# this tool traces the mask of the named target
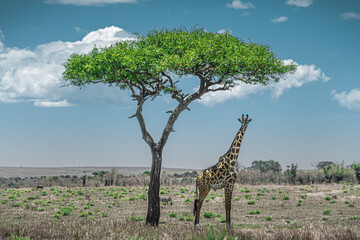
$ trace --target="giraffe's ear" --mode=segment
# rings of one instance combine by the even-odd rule
[[[250,119],[249,118],[248,123],[252,121],[252,119]]]
[[[238,118],[238,121],[241,122],[241,120],[242,119]]]

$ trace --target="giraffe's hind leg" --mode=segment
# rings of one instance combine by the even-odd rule
[[[196,200],[195,205],[195,221],[194,223],[196,228],[199,224],[200,212],[202,205],[203,202],[208,194],[210,190],[210,186],[205,186],[203,187],[199,186],[199,199]]]

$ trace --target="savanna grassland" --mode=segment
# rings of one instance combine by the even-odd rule
[[[147,188],[142,186],[134,187],[75,187],[71,188],[59,187],[48,187],[38,190],[31,188],[9,189],[1,189],[0,196],[0,239],[7,239],[222,239],[226,236],[224,231],[225,225],[224,195],[222,190],[211,191],[205,201],[201,210],[200,229],[193,229],[193,203],[195,186],[191,185],[184,186],[170,185],[161,188],[161,195],[170,196],[173,200],[173,206],[161,204],[161,220],[158,228],[149,227],[144,224],[147,208]],[[360,186],[352,184],[323,184],[319,185],[292,186],[286,185],[237,185],[233,193],[232,210],[232,224],[234,232],[233,239],[360,239]]]

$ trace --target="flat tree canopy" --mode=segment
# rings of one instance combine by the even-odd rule
[[[175,121],[183,110],[188,109],[189,104],[209,92],[227,90],[242,82],[249,84],[261,84],[265,85],[272,81],[277,81],[287,73],[295,72],[296,66],[292,64],[286,66],[283,61],[275,57],[269,46],[250,42],[246,42],[228,33],[223,34],[208,32],[203,29],[193,29],[189,31],[183,28],[179,29],[170,29],[154,30],[143,36],[138,36],[137,40],[119,42],[108,47],[100,48],[95,47],[89,54],[74,54],[64,63],[65,69],[63,75],[68,84],[79,87],[89,84],[102,83],[111,86],[117,86],[131,91],[132,98],[137,101],[137,112],[131,117],[136,117],[139,123],[144,141],[149,145],[152,153],[152,162],[150,183],[148,197],[148,211],[146,222],[152,225],[158,225],[160,214],[159,191],[163,148],[173,128]],[[167,123],[159,140],[155,141],[147,131],[145,121],[142,114],[143,103],[149,98],[153,99],[164,94],[168,94],[179,103],[170,113]],[[196,76],[199,80],[198,89],[193,92],[186,93],[176,85],[184,75]]]
[[[177,96],[181,96],[180,90],[176,88],[175,83],[170,76],[175,75],[180,77],[184,75],[193,75],[199,77],[205,89],[215,85],[212,90],[224,90],[234,85],[236,80],[253,84],[266,84],[272,80],[278,81],[281,76],[296,69],[294,65],[286,65],[271,52],[269,46],[250,42],[245,42],[228,33],[223,34],[208,32],[202,29],[187,31],[183,29],[166,30],[159,31],[154,30],[144,36],[139,36],[137,41],[123,41],[101,49],[95,48],[88,54],[73,54],[64,65],[66,69],[63,76],[71,85],[78,86],[95,83],[114,84],[123,88],[136,87],[140,86],[150,94],[173,93]]]

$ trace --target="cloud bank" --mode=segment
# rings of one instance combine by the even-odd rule
[[[102,6],[108,4],[127,3],[135,3],[138,1],[136,0],[46,0],[43,2],[50,4],[60,4],[67,5],[86,6]]]
[[[330,80],[330,78],[326,76],[322,70],[314,65],[300,65],[290,59],[286,60],[283,60],[285,64],[289,64],[292,62],[298,65],[295,73],[286,75],[283,80],[276,83],[272,83],[266,86],[260,85],[252,85],[248,84],[240,83],[233,88],[227,91],[211,92],[203,96],[200,102],[204,105],[208,106],[212,106],[217,103],[221,103],[227,100],[232,99],[244,99],[253,94],[261,93],[265,91],[270,90],[274,99],[278,98],[286,91],[292,88],[297,88],[302,86],[307,83],[312,82],[319,81],[326,82]]]
[[[350,110],[360,111],[360,89],[356,88],[354,89],[353,89],[348,92],[344,91],[340,93],[337,93],[334,89],[331,93],[334,99],[338,101],[340,105],[349,109]]]
[[[107,46],[119,41],[126,40],[134,40],[135,36],[117,27],[112,26],[88,33],[81,41],[71,42],[56,41],[40,45],[33,49],[7,48],[0,40],[0,102],[4,103],[33,102],[35,106],[44,107],[67,107],[79,103],[103,103],[120,104],[126,101],[130,101],[125,93],[116,88],[111,88],[104,86],[86,87],[81,90],[76,87],[61,87],[66,83],[62,78],[62,73],[65,69],[62,65],[71,54],[76,53],[88,53],[95,45],[99,47]]]

